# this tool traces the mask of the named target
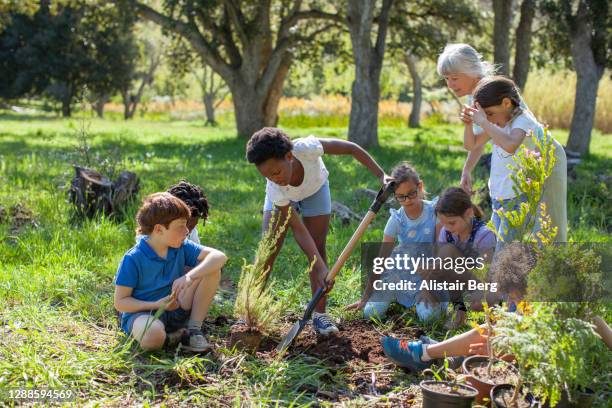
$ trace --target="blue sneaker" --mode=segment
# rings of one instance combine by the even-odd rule
[[[332,333],[338,333],[339,329],[335,326],[329,315],[323,313],[313,312],[312,325],[316,332],[320,335],[327,336]]]
[[[422,345],[424,344],[420,341],[409,342],[405,340],[400,340],[389,336],[381,337],[381,343],[385,354],[392,362],[401,367],[407,368],[413,371],[420,371],[429,367],[432,363],[432,361],[424,362],[420,360],[423,352]]]

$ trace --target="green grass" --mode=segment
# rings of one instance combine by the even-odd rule
[[[141,353],[128,343],[119,330],[112,304],[112,279],[122,255],[133,244],[137,203],[127,209],[124,221],[101,219],[77,224],[71,220],[66,188],[73,174],[72,163],[85,164],[78,137],[81,119],[63,120],[45,116],[35,117],[0,114],[0,205],[6,209],[19,202],[33,210],[35,224],[14,231],[8,219],[0,222],[0,388],[23,386],[67,387],[78,391],[78,402],[104,406],[146,402],[178,405],[180,401],[195,405],[239,405],[248,399],[252,404],[307,405],[317,401],[313,390],[347,390],[349,380],[344,372],[332,370],[322,361],[304,355],[291,359],[262,360],[220,348],[213,356],[190,357],[168,353]],[[265,181],[244,158],[245,140],[234,137],[235,130],[225,120],[219,128],[203,128],[199,122],[138,119],[132,122],[91,120],[89,124],[90,156],[95,167],[135,170],[141,180],[141,196],[164,189],[182,178],[204,186],[212,206],[209,222],[199,230],[204,243],[222,249],[230,258],[223,278],[237,280],[243,258],[251,258],[259,238]],[[401,159],[412,162],[425,180],[427,190],[434,195],[458,182],[465,153],[461,150],[460,127],[445,124],[413,130],[397,127],[380,128],[380,146],[370,152],[388,170]],[[576,241],[609,241],[611,215],[609,186],[604,179],[612,165],[611,135],[594,134],[591,156],[579,167],[579,182],[569,185],[569,236]],[[355,188],[377,188],[377,181],[351,157],[325,157],[333,198],[364,214],[369,202],[354,196]],[[292,312],[299,312],[310,298],[309,290],[298,293],[292,290],[297,284],[307,288],[306,259],[292,239],[288,240],[274,270],[278,296],[288,296]],[[329,299],[331,313],[338,317],[353,317],[340,309],[360,296],[359,254],[354,254],[341,274]],[[340,253],[357,224],[345,226],[333,219],[328,240],[328,253],[331,261]],[[346,137],[345,127],[287,128],[292,136]],[[218,294],[210,317],[232,314],[231,298]],[[387,217],[382,213],[367,232],[362,241],[379,241]],[[219,344],[227,334],[227,328],[215,327],[210,338]],[[398,370],[399,382],[408,387],[417,379]],[[350,405],[363,404],[367,401],[358,395],[350,398]],[[563,142],[568,132],[554,131]],[[2,392],[0,403],[11,403]],[[436,328],[437,337],[448,335]]]

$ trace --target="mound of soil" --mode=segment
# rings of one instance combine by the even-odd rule
[[[349,385],[352,390],[359,393],[372,394],[384,393],[390,391],[393,387],[396,374],[395,365],[388,360],[384,354],[380,341],[381,336],[389,334],[380,332],[369,322],[362,320],[343,321],[338,325],[339,333],[325,337],[317,335],[315,331],[309,326],[295,339],[288,351],[288,358],[303,355],[311,356],[321,360],[332,369],[345,372],[350,379]],[[393,329],[393,335],[413,340],[423,333],[421,329],[412,327],[401,327]],[[258,355],[263,358],[267,358],[269,354],[275,354],[275,348],[278,342],[268,338],[262,342]]]
[[[380,343],[380,338],[382,333],[377,332],[371,324],[361,320],[355,320],[338,325],[340,332],[326,337],[318,336],[311,327],[307,327],[302,334],[295,339],[291,350],[291,354],[306,354],[311,355],[332,364],[346,364],[363,362],[375,364],[385,364],[387,361]]]

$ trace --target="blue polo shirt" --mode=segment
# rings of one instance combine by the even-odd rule
[[[198,263],[197,259],[203,249],[201,245],[185,240],[180,248],[169,248],[166,258],[160,258],[147,242],[149,237],[143,236],[134,247],[127,251],[118,268],[114,284],[133,288],[132,297],[144,301],[156,301],[170,294],[173,282],[184,274],[185,267],[195,267]],[[122,328],[127,321],[132,313],[122,313]]]

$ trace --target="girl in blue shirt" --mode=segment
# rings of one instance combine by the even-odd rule
[[[400,209],[390,209],[390,216],[384,229],[383,248],[389,249],[395,242],[400,243],[392,251],[391,258],[398,254],[416,256],[426,255],[430,252],[436,236],[436,224],[435,201],[424,200],[425,192],[424,185],[419,175],[409,163],[402,162],[393,169],[391,177],[397,182],[395,197],[400,205]],[[420,320],[427,320],[439,317],[447,308],[447,302],[439,302],[435,304],[427,304],[417,301],[419,290],[406,290],[402,291],[394,290],[375,291],[372,286],[375,276],[371,275],[361,300],[347,307],[347,309],[359,310],[363,308],[365,317],[383,317],[393,301],[407,307],[416,306],[416,311]],[[388,269],[378,278],[385,282],[397,282],[407,280],[415,283],[417,289],[422,279],[413,271]]]

